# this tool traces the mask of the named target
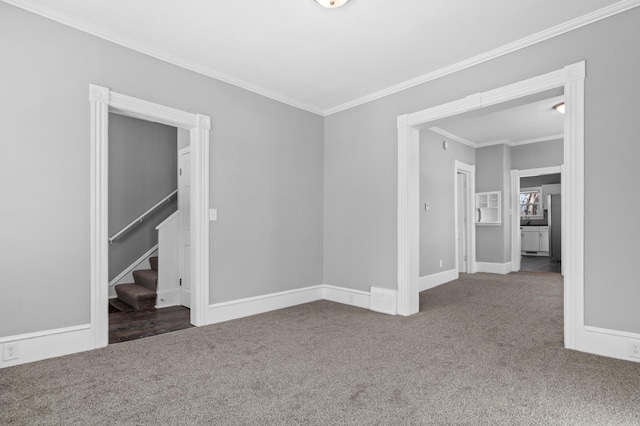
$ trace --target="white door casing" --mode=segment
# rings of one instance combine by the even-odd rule
[[[89,84],[89,95],[91,110],[91,169],[90,173],[91,205],[90,213],[91,227],[91,328],[93,336],[93,347],[97,348],[107,346],[108,342],[108,148],[108,131],[109,113],[113,113],[172,126],[189,131],[191,154],[191,263],[190,267],[192,296],[191,323],[197,326],[204,325],[206,320],[206,311],[209,304],[209,223],[208,219],[209,201],[209,137],[211,122],[209,116],[190,113],[114,92],[108,88]]]
[[[456,267],[459,272],[473,273],[477,271],[476,262],[474,214],[475,166],[464,163],[456,160],[454,170],[455,175],[454,200],[454,211],[456,223],[455,230],[455,237]],[[459,185],[459,180],[463,181]]]
[[[456,196],[456,229],[457,233],[456,237],[457,247],[456,254],[457,252],[457,267],[458,273],[467,273],[467,267],[466,248],[468,243],[466,238],[467,230],[465,222],[466,198],[466,176],[461,173],[456,173],[456,187],[457,191]]]
[[[179,261],[180,263],[179,267],[181,284],[180,291],[180,304],[186,307],[191,307],[190,267],[191,239],[190,214],[190,181],[191,167],[190,148],[188,147],[179,151],[178,156],[178,209],[180,213]]]
[[[472,94],[464,98],[409,114],[398,116],[398,213],[397,220],[398,276],[397,309],[399,315],[411,315],[418,312],[419,244],[418,238],[419,224],[419,131],[433,121],[553,89],[563,87],[565,96],[564,157],[562,193],[568,195],[563,202],[562,222],[563,258],[565,265],[564,288],[564,325],[565,347],[580,350],[585,335],[584,316],[584,83],[586,72],[586,63],[582,61],[552,72],[481,93]]]

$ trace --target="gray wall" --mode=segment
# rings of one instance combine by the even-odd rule
[[[502,199],[502,216],[500,225],[490,225],[476,226],[476,260],[479,262],[504,263],[509,261],[511,256],[510,249],[510,229],[509,206],[511,151],[511,147],[501,144],[476,149],[476,192],[500,191]]]
[[[420,277],[456,268],[455,261],[455,204],[454,189],[456,184],[454,172],[455,168],[455,160],[471,165],[475,164],[475,149],[445,138],[429,130],[425,130],[420,133]],[[445,139],[450,144],[447,150],[443,149],[442,144]],[[425,211],[424,206],[425,202],[430,204],[429,211]],[[439,266],[439,259],[443,259],[443,267]]]
[[[524,177],[520,179],[520,184],[521,188],[537,187],[538,186],[550,184],[557,184],[561,183],[561,174],[557,174],[543,175],[540,176]]]
[[[109,115],[109,225],[109,236],[113,235],[165,197],[177,188],[177,128],[114,114]],[[109,280],[113,278],[125,269],[157,243],[158,231],[154,228],[177,209],[177,196],[170,201],[160,206],[140,223],[109,245]]]
[[[640,290],[634,265],[638,252],[623,221],[611,222],[617,211],[640,211],[640,198],[627,196],[636,191],[640,170],[635,164],[640,156],[640,146],[636,142],[640,129],[637,101],[640,97],[640,87],[637,83],[640,64],[636,40],[640,39],[640,7],[484,63],[421,85],[327,117],[325,121],[325,218],[324,222],[325,282],[366,291],[373,285],[397,289],[397,115],[413,112],[556,70],[582,60],[587,62],[585,142],[585,318],[588,325],[640,333],[640,318],[635,301],[640,300]]]
[[[523,170],[544,167],[559,166],[563,164],[563,139],[516,146],[512,147],[512,169],[517,170]]]
[[[109,87],[114,91],[194,113],[208,114],[212,119],[210,162],[210,202],[219,212],[218,221],[210,223],[211,303],[322,284],[323,140],[323,118],[135,52],[0,2],[0,55],[2,59],[0,149],[3,200],[0,257],[0,337],[88,323],[90,319],[90,108],[88,96],[90,83]]]

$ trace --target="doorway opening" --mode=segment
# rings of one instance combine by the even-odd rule
[[[513,271],[544,272],[563,273],[562,214],[562,166],[534,169],[512,170],[512,196],[514,201],[513,209],[517,208],[519,214],[512,217],[512,243]]]
[[[489,108],[504,103],[562,87],[565,98],[563,189],[567,197],[563,200],[562,219],[564,250],[564,326],[565,348],[578,349],[578,338],[584,329],[584,176],[584,94],[585,62],[580,62],[552,72],[482,93],[476,93],[455,101],[398,117],[398,277],[397,310],[400,315],[411,315],[419,311],[419,237],[419,151],[420,130],[428,127],[431,122],[483,108]]]
[[[208,253],[209,217],[209,141],[210,117],[198,114],[194,114],[113,92],[107,88],[90,84],[91,121],[91,327],[94,338],[94,348],[102,347],[108,344],[108,282],[109,250],[108,219],[109,215],[108,180],[109,113],[112,113],[175,127],[187,132],[191,158],[189,198],[190,202],[189,220],[190,225],[189,236],[190,240],[189,253],[190,301],[191,309],[189,315],[190,323],[196,326],[205,325],[207,321],[207,308],[209,304],[209,289],[208,285],[209,267]]]
[[[118,343],[191,327],[190,321],[189,260],[189,227],[190,151],[188,133],[171,126],[110,113],[109,118],[109,207],[109,343]]]

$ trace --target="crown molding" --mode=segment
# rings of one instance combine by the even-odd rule
[[[267,89],[184,59],[169,53],[132,40],[112,32],[52,10],[33,0],[0,0],[6,3],[122,46],[154,58],[197,73],[241,88],[291,106],[322,116],[328,116],[454,73],[480,64],[530,46],[631,9],[640,6],[640,0],[624,0],[556,26],[476,56],[373,93],[324,110],[321,108],[303,103]]]
[[[476,143],[463,138],[438,127],[430,127],[427,129],[444,137],[457,142],[468,146],[475,149],[479,147],[479,144]]]
[[[634,8],[640,6],[640,0],[624,0],[545,30],[484,53],[409,80],[325,110],[323,115],[328,116],[372,101],[416,86],[483,63],[563,34]]]
[[[537,138],[520,141],[514,142],[512,142],[510,146],[514,147],[529,144],[551,141],[559,141],[564,139],[564,134],[559,134],[555,135],[552,135],[544,137]]]
[[[428,130],[454,141],[465,145],[475,149],[496,145],[504,144],[511,147],[542,142],[558,140],[563,140],[564,136],[563,134],[553,135],[514,142],[507,139],[503,139],[481,143],[474,142],[461,137],[438,127],[429,127]]]
[[[167,52],[127,38],[110,31],[60,13],[32,0],[0,0],[6,3],[97,37],[162,61],[179,67],[238,87],[291,106],[300,109],[319,115],[324,115],[323,110],[300,102],[267,89],[217,71],[213,69],[176,56]]]

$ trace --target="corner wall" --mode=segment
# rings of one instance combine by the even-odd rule
[[[640,146],[636,143],[640,128],[637,104],[640,94],[637,77],[640,73],[640,61],[635,40],[640,39],[640,7],[628,11],[470,68],[327,117],[325,121],[325,201],[324,212],[325,258],[324,271],[326,284],[338,283],[345,287],[363,290],[370,286],[397,289],[397,117],[562,68],[569,64],[586,60],[585,108],[585,320],[588,325],[634,333],[640,332],[640,321],[634,301],[640,300],[640,292],[634,267],[637,250],[629,238],[624,221],[613,223],[609,219],[620,209],[635,211],[640,209],[640,198],[627,196],[635,192],[640,173],[635,164],[640,156]]]
[[[212,117],[210,160],[210,204],[218,210],[218,221],[210,224],[210,303],[223,302],[322,284],[323,160],[323,118],[239,88],[160,61],[0,2],[0,56],[3,62],[0,84],[0,114],[4,119],[0,131],[0,158],[9,159],[0,169],[3,194],[0,255],[0,338],[87,325],[90,321],[90,143],[89,83],[97,84],[137,98]]]

